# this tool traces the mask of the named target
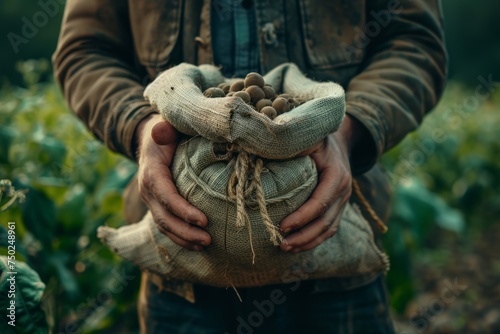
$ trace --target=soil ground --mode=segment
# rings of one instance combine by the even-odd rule
[[[415,276],[418,288],[416,296],[408,305],[404,314],[394,317],[397,334],[431,333],[438,334],[459,334],[464,333],[496,334],[500,333],[500,226],[496,225],[489,230],[483,231],[481,235],[468,240],[454,236],[447,236],[438,249],[432,249],[415,259]]]

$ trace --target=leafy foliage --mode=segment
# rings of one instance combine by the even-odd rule
[[[21,333],[43,334],[48,332],[47,324],[44,313],[40,306],[43,292],[45,288],[45,284],[40,279],[39,275],[31,268],[23,262],[17,262],[15,269],[17,273],[13,279],[8,273],[9,269],[7,256],[0,256],[0,307],[3,311],[9,308],[12,300],[15,301],[15,326],[8,325],[6,320],[0,323],[0,328],[3,333],[10,333],[15,328],[16,332]],[[9,295],[11,291],[10,286],[15,281],[15,291],[14,296],[11,300]]]
[[[89,332],[105,328],[116,331],[116,326],[137,327],[135,313],[135,300],[132,296],[137,290],[139,272],[129,264],[124,263],[99,243],[95,235],[97,227],[105,223],[116,226],[123,222],[121,192],[136,170],[135,164],[112,153],[100,143],[91,137],[80,121],[66,108],[58,88],[53,84],[36,84],[38,76],[34,72],[49,68],[42,62],[33,61],[21,66],[28,88],[6,87],[0,93],[0,139],[2,143],[0,153],[0,179],[10,179],[15,189],[27,189],[25,202],[2,213],[0,230],[1,240],[5,240],[7,221],[15,221],[17,234],[16,261],[24,260],[37,271],[47,286],[43,301],[51,329],[55,332],[79,329]],[[130,293],[113,293],[117,280],[121,281],[121,290]],[[120,323],[115,320],[123,317],[127,319]],[[1,254],[7,253],[2,244]]]
[[[9,207],[13,205],[17,202],[22,204],[25,200],[25,194],[28,190],[16,190],[12,184],[10,180],[0,180],[0,204],[2,204],[0,207],[0,213],[6,211]]]
[[[497,190],[500,186],[500,162],[497,157],[500,151],[500,115],[497,110],[500,103],[500,91],[495,91],[483,101],[479,100],[475,92],[454,83],[449,86],[440,104],[426,119],[417,132],[411,134],[396,147],[383,157],[383,161],[388,170],[394,189],[392,214],[388,233],[384,238],[384,243],[392,262],[388,278],[392,302],[395,310],[402,313],[409,300],[413,297],[417,286],[412,264],[416,254],[421,254],[430,249],[439,249],[447,238],[473,239],[498,222],[500,198]]]

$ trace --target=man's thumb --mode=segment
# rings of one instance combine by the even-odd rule
[[[166,145],[176,142],[177,132],[168,122],[164,121],[160,121],[154,125],[151,131],[151,135],[156,144],[161,145]]]

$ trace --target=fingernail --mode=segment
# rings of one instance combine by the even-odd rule
[[[196,220],[194,221],[194,225],[195,225],[199,226],[203,228],[206,227],[207,224],[201,220]]]
[[[285,252],[287,252],[291,250],[292,248],[292,246],[286,246],[284,249]]]

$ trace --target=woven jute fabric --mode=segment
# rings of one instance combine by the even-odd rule
[[[370,226],[355,206],[347,203],[337,234],[312,250],[295,254],[285,253],[276,246],[281,239],[279,223],[307,200],[317,185],[318,175],[314,162],[310,157],[292,157],[317,143],[340,126],[344,113],[344,96],[342,88],[333,83],[318,83],[308,79],[292,64],[281,65],[265,76],[265,80],[278,90],[307,100],[304,104],[272,120],[256,112],[237,98],[206,98],[201,94],[204,89],[230,80],[222,77],[216,67],[182,64],[163,73],[146,90],[145,95],[172,125],[189,136],[179,144],[171,167],[174,180],[181,195],[207,215],[209,224],[206,229],[212,238],[212,243],[200,252],[191,251],[178,246],[158,230],[151,214],[147,214],[141,222],[119,228],[99,227],[98,236],[109,248],[146,271],[162,275],[166,278],[223,287],[244,287],[286,282],[300,274],[301,279],[351,276],[386,271],[389,265],[387,256],[377,248]]]
[[[163,73],[146,88],[144,95],[153,106],[180,132],[194,136],[200,135],[214,142],[235,144],[245,151],[264,158],[283,159],[292,157],[318,143],[327,135],[336,130],[342,122],[345,109],[345,97],[342,87],[332,82],[318,83],[306,78],[294,64],[284,64],[274,69],[264,76],[265,81],[273,86],[276,90],[307,101],[300,106],[271,120],[265,115],[258,113],[238,97],[214,98],[206,98],[202,92],[206,89],[224,82],[230,82],[234,80],[224,78],[216,67],[209,65],[196,66],[183,63]]]

